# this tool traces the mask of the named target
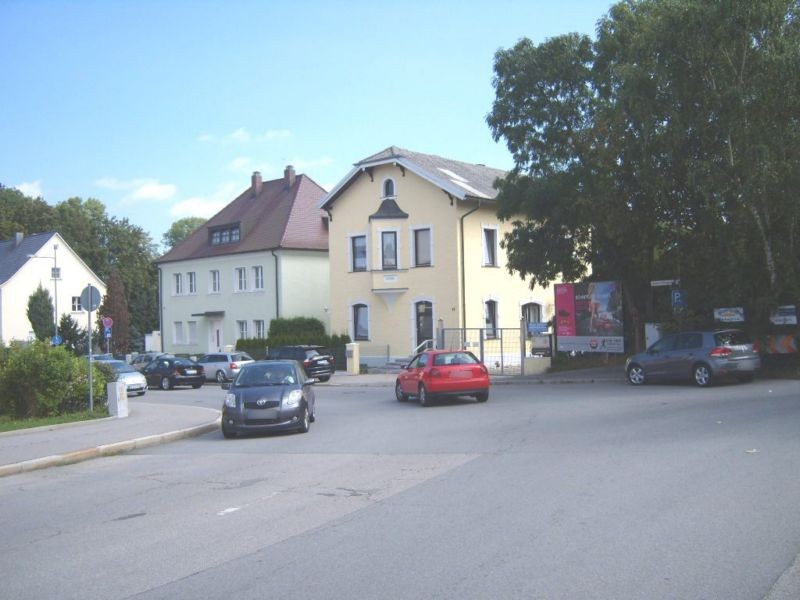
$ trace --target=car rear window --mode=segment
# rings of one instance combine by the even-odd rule
[[[750,344],[751,342],[750,338],[745,332],[737,330],[727,331],[719,332],[715,334],[715,344],[719,346],[736,346]]]
[[[306,358],[312,358],[320,355],[318,351],[313,349],[309,350],[305,351]]]
[[[445,353],[435,355],[434,360],[434,366],[460,365],[463,364],[477,364],[478,361],[471,355],[466,353]]]
[[[194,366],[195,362],[185,359],[176,359],[174,362],[175,365],[180,366],[189,367]]]

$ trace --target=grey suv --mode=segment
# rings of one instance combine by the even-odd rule
[[[215,380],[221,383],[232,380],[239,372],[242,366],[249,363],[254,362],[253,358],[245,352],[222,352],[218,353],[210,353],[202,356],[196,361],[203,366],[205,371],[206,380]]]
[[[751,341],[744,332],[736,329],[725,330],[682,332],[667,335],[653,344],[645,352],[629,357],[626,362],[626,373],[629,382],[634,385],[641,385],[651,380],[682,379],[694,381],[696,385],[703,387],[710,386],[718,377],[731,376],[743,381],[750,381],[761,366],[761,360]]]
[[[335,361],[333,356],[324,347],[315,345],[297,345],[293,346],[282,346],[269,348],[267,352],[267,360],[278,360],[289,359],[298,361],[302,366],[307,376],[314,378],[321,382],[327,382],[331,377],[335,369]]]

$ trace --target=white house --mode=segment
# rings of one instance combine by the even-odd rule
[[[328,324],[329,287],[328,234],[325,213],[316,206],[326,191],[306,175],[296,175],[293,167],[287,166],[281,179],[263,181],[259,172],[253,174],[250,186],[204,225],[156,261],[160,274],[160,307],[162,350],[175,353],[198,354],[232,348],[239,338],[266,338],[270,321],[277,317],[315,317]]]
[[[88,327],[88,313],[80,303],[81,293],[88,284],[98,289],[102,298],[106,292],[106,285],[71,248],[56,231],[29,235],[17,232],[13,239],[0,241],[0,341],[5,344],[15,340],[33,340],[33,329],[27,317],[28,300],[39,285],[48,290],[54,302],[54,327],[64,314],[68,314],[83,328]]]

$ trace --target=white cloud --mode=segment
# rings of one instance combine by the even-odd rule
[[[251,134],[244,128],[239,128],[226,136],[225,141],[229,143],[238,143],[249,142],[251,139]]]
[[[253,170],[252,167],[253,162],[251,158],[247,157],[237,157],[228,163],[227,168],[230,171],[241,173],[250,172]]]
[[[281,138],[287,138],[292,136],[292,132],[287,129],[281,129],[279,130],[269,130],[258,136],[257,139],[265,140],[269,140]]]
[[[218,186],[216,190],[209,196],[195,196],[173,204],[170,210],[170,215],[177,219],[194,216],[205,218],[210,218],[228,204],[242,192],[242,182],[234,181],[229,181]]]
[[[244,127],[240,127],[230,133],[220,136],[208,133],[204,133],[197,136],[196,140],[201,143],[213,143],[221,145],[245,144],[251,142],[262,142],[280,139],[285,139],[292,136],[292,132],[288,129],[276,129],[254,134]]]
[[[122,180],[112,177],[105,177],[95,181],[94,184],[98,187],[115,191],[124,192],[128,192],[122,199],[123,202],[136,200],[155,201],[165,201],[174,197],[178,191],[178,187],[173,184],[162,183],[155,179],[144,179]]]
[[[24,182],[14,186],[18,190],[25,195],[34,198],[39,198],[43,196],[41,185],[41,179],[33,182]]]

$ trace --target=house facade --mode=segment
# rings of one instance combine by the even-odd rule
[[[512,225],[500,222],[496,214],[494,181],[504,175],[504,171],[393,147],[360,161],[319,203],[329,216],[330,263],[331,279],[338,284],[331,289],[331,330],[335,333],[348,333],[360,346],[360,361],[372,366],[406,358],[426,340],[434,339],[436,328],[484,329],[483,335],[493,337],[502,328],[520,328],[521,319],[540,323],[553,317],[552,289],[536,288],[531,290],[526,282],[508,272],[505,253],[499,243]]]
[[[279,317],[316,317],[328,326],[329,283],[328,236],[325,213],[316,206],[326,191],[304,174],[296,175],[293,166],[285,169],[283,178],[263,182],[259,172],[252,174],[251,186],[196,231],[156,261],[160,277],[160,310],[162,350],[175,353],[200,354],[233,348],[239,338],[267,337],[270,320]]]
[[[81,304],[81,293],[89,284],[98,289],[102,299],[106,292],[106,285],[71,248],[56,231],[26,235],[18,232],[12,239],[0,241],[0,342],[7,344],[14,340],[22,341],[34,339],[33,328],[27,317],[28,300],[39,285],[49,292],[54,304],[54,326],[64,314],[70,315],[83,329],[88,327],[88,312]]]

